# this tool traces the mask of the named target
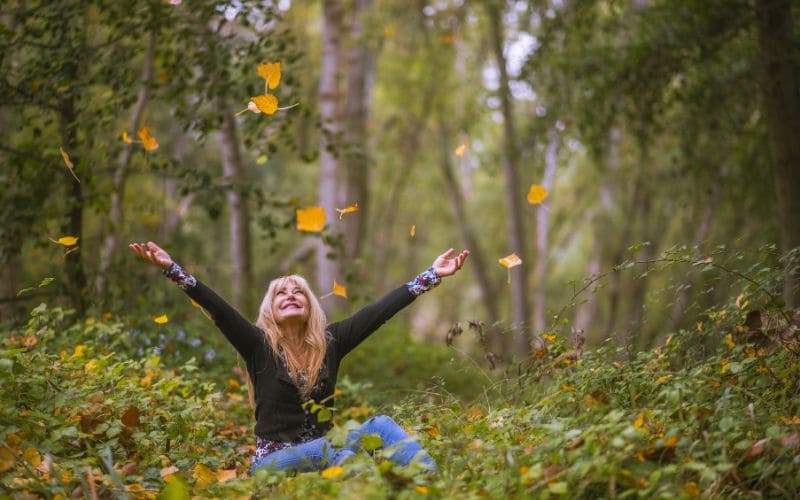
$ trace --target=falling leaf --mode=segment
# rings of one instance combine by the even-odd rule
[[[333,466],[325,469],[321,472],[322,477],[326,479],[332,479],[341,476],[345,470],[339,466]]]
[[[543,333],[542,332],[541,337],[544,339],[551,342],[555,340],[556,338],[556,336],[554,335]]]
[[[217,477],[210,468],[203,464],[197,463],[194,468],[192,476],[196,480],[195,487],[200,488],[204,488],[217,480]]]
[[[257,69],[259,76],[265,80],[268,88],[273,89],[279,85],[281,78],[281,62],[267,63],[260,63]]]
[[[264,113],[268,115],[274,114],[278,108],[278,99],[273,95],[267,94],[251,97],[248,107],[249,110],[255,113]]]
[[[523,261],[514,253],[513,253],[505,257],[499,259],[500,264],[507,268],[508,272],[508,277],[507,282],[511,284],[511,271],[510,273],[511,268],[520,265]]]
[[[74,170],[74,166],[67,152],[60,146],[60,152],[63,159],[66,165],[70,172],[77,182],[81,182],[76,175]]]
[[[339,220],[342,220],[342,216],[347,213],[350,213],[358,211],[358,205],[357,203],[349,206],[343,209],[338,209],[337,207],[336,211],[339,212]]]
[[[499,263],[503,265],[504,267],[511,268],[521,264],[522,260],[514,253],[513,253],[505,257],[499,259]]]
[[[67,247],[75,245],[79,240],[79,238],[78,237],[70,236],[64,236],[57,239],[59,240],[54,240],[50,237],[50,241],[60,244]]]
[[[141,140],[145,150],[149,152],[153,151],[159,147],[159,145],[155,138],[152,136],[146,125],[145,125],[138,130],[138,135]]]
[[[325,212],[324,208],[315,206],[302,209],[296,209],[297,231],[315,232],[321,232],[325,225]]]
[[[338,283],[334,280],[332,293],[335,295],[345,298],[347,298],[347,294],[345,286]]]
[[[463,157],[467,147],[467,143],[466,139],[464,139],[461,145],[458,146],[455,150],[455,155],[459,157]]]
[[[158,324],[164,324],[168,322],[168,316],[165,314],[153,318],[153,321]]]
[[[546,199],[548,192],[546,188],[540,185],[536,184],[532,184],[529,190],[527,197],[527,201],[531,204],[537,205],[542,203]]]
[[[121,135],[123,142],[125,142],[127,144],[131,144],[134,142],[127,133],[127,131],[123,130]]]
[[[413,224],[410,228],[409,233],[411,238],[414,238],[416,233],[416,226],[414,225]]]

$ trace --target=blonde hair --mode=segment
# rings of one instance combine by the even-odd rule
[[[259,309],[259,314],[255,324],[263,331],[274,356],[280,361],[285,362],[290,376],[298,388],[303,399],[307,398],[318,380],[320,370],[323,364],[328,343],[326,328],[326,316],[317,298],[313,293],[305,279],[297,275],[290,275],[277,278],[271,281]],[[299,287],[308,300],[309,312],[305,330],[303,334],[303,353],[295,353],[288,349],[288,342],[281,329],[276,322],[273,313],[272,305],[276,292],[287,283],[291,283]],[[255,405],[252,387],[248,387],[250,395],[251,404]]]

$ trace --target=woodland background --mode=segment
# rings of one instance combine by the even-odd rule
[[[279,486],[271,494],[408,494],[602,494],[753,494],[764,491],[791,497],[797,486],[790,462],[797,459],[796,309],[800,304],[800,96],[797,3],[790,0],[385,1],[66,1],[0,3],[0,307],[6,404],[0,461],[5,487],[17,494],[142,495],[226,485],[247,493],[248,417],[240,368],[229,346],[183,294],[125,248],[130,241],[157,241],[180,263],[253,319],[269,279],[294,271],[307,277],[320,297],[342,283],[348,295],[322,299],[331,319],[342,318],[419,273],[449,246],[472,251],[464,270],[416,302],[356,354],[341,385],[353,404],[336,416],[337,423],[388,408],[449,453],[438,484],[378,466],[349,486],[333,482],[342,472]],[[175,391],[201,395],[196,410],[211,422],[200,439],[192,425],[168,429]],[[681,449],[718,456],[708,429],[675,413],[685,403],[692,420],[713,420],[718,438],[741,458],[717,467],[701,458],[682,459]],[[495,446],[496,458],[465,469],[455,450],[477,440]],[[321,232],[297,231],[296,209],[323,206],[327,223]],[[603,455],[607,439],[628,439],[629,428],[649,430],[625,456]],[[187,374],[162,394],[158,409],[146,411],[145,396],[160,376],[177,377]],[[251,96],[274,94],[282,108],[271,114],[247,111]],[[280,62],[281,82],[269,90],[256,70],[262,62]],[[706,370],[718,385],[663,389],[670,383],[699,384],[702,379],[680,370]],[[220,457],[190,451],[219,447],[216,438],[246,448]],[[447,413],[469,417],[479,431],[450,428]],[[35,408],[47,415],[46,426],[66,434],[48,437],[29,415]],[[131,394],[92,401],[131,377]],[[546,188],[545,201],[530,204],[526,197],[532,184]],[[53,457],[67,459],[71,476],[57,480]],[[507,270],[497,260],[513,253],[523,262]],[[562,438],[540,413],[561,417]],[[84,376],[53,377],[72,363]],[[620,428],[591,427],[613,414]],[[141,142],[144,125],[159,145]],[[753,393],[770,400],[754,411]],[[628,459],[650,468],[632,474]],[[692,402],[674,395],[698,390]],[[630,389],[637,378],[655,386]],[[238,468],[239,481],[221,472]],[[646,406],[634,393],[653,395]],[[63,404],[45,401],[59,392]]]

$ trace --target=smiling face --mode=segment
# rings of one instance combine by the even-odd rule
[[[303,324],[308,320],[309,314],[309,304],[308,299],[300,285],[292,280],[286,280],[275,288],[272,303],[272,313],[275,321],[279,326],[289,323]]]

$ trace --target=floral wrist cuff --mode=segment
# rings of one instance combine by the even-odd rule
[[[174,262],[162,272],[168,278],[176,283],[182,290],[187,290],[196,286],[196,279],[179,265]]]
[[[406,283],[407,288],[413,295],[417,296],[427,291],[436,286],[441,282],[441,278],[431,266],[430,268],[416,276],[412,281]]]

